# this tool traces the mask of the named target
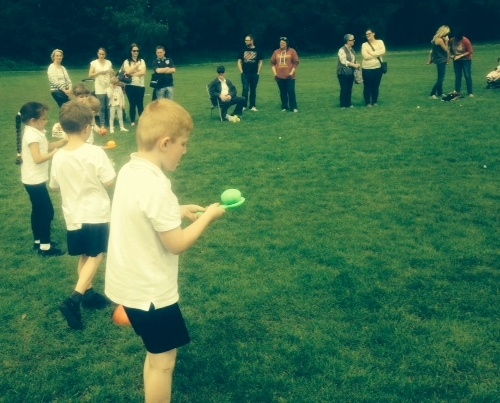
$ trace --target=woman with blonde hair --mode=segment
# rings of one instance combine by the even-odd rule
[[[435,63],[437,70],[437,80],[432,89],[430,95],[430,99],[439,99],[443,94],[443,84],[447,65],[450,57],[449,46],[449,39],[450,27],[444,25],[439,28],[431,41],[432,48],[429,54],[429,59],[427,64]]]
[[[55,49],[51,54],[52,63],[48,67],[47,73],[50,85],[51,94],[59,107],[66,102],[68,102],[72,91],[72,83],[65,67],[61,65],[63,58],[63,51],[59,49]]]

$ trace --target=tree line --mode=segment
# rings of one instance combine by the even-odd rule
[[[66,63],[76,65],[86,63],[95,56],[98,47],[105,47],[114,61],[128,56],[129,45],[136,41],[149,55],[154,55],[154,47],[159,44],[166,46],[168,54],[193,62],[207,60],[211,55],[237,51],[243,44],[243,37],[250,32],[255,36],[257,45],[267,52],[277,48],[280,36],[287,36],[293,46],[303,54],[336,51],[342,44],[343,35],[350,32],[361,39],[367,27],[373,29],[387,46],[402,47],[428,45],[437,28],[444,24],[459,30],[473,41],[494,41],[500,39],[497,23],[500,19],[500,6],[497,0],[468,0],[414,1],[388,0],[377,2],[370,0],[347,1],[333,0],[304,0],[293,2],[286,0],[258,0],[246,1],[220,0],[98,0],[18,0],[4,5],[4,17],[0,28],[6,49],[2,57],[18,61],[45,65],[50,62],[49,55],[54,48],[64,49]]]

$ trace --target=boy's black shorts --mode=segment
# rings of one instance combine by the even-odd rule
[[[85,256],[95,257],[102,253],[107,253],[107,248],[109,236],[109,223],[100,223],[98,224],[82,224],[82,228],[77,230],[67,231],[67,236],[68,254],[72,256],[87,255]]]
[[[156,309],[152,303],[149,311],[142,310],[124,307],[128,317],[135,331],[142,339],[147,351],[154,354],[158,354],[172,350],[187,344],[191,341],[181,312],[177,303],[160,309]]]

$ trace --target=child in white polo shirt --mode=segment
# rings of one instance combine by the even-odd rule
[[[187,151],[187,143],[193,127],[193,122],[188,112],[175,102],[165,99],[160,99],[148,105],[140,117],[137,129],[138,152],[131,155],[131,159],[119,172],[113,198],[110,235],[105,278],[105,293],[115,303],[123,305],[134,330],[142,339],[147,351],[144,368],[144,384],[146,401],[170,401],[173,370],[175,366],[177,348],[189,343],[189,336],[178,303],[178,255],[186,251],[197,241],[209,224],[223,215],[225,211],[217,202],[206,208],[195,205],[179,206],[178,201],[171,189],[170,181],[163,171],[175,171],[182,157]],[[187,218],[193,222],[185,228],[181,227],[181,218]],[[198,219],[196,212],[205,211]]]
[[[113,184],[116,174],[108,157],[102,148],[86,143],[93,129],[94,118],[92,110],[86,105],[77,101],[69,101],[60,108],[60,121],[62,128],[67,134],[68,142],[53,158],[49,187],[60,190],[63,210],[67,231],[68,254],[79,257],[78,266],[78,278],[73,294],[58,307],[72,329],[79,330],[83,329],[80,307],[101,309],[109,305],[109,301],[104,297],[93,290],[92,283],[107,248],[109,232],[110,208],[110,199],[105,188]]]

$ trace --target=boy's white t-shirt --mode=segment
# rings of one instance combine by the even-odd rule
[[[74,150],[67,150],[63,148],[54,155],[52,163],[49,186],[55,189],[59,188],[62,199],[62,207],[67,230],[76,230],[81,228],[84,223],[91,224],[106,223],[110,221],[110,199],[103,184],[115,178],[116,174],[110,160],[102,148],[85,143],[80,147]]]
[[[118,175],[113,198],[105,280],[105,293],[113,302],[132,308],[148,311],[152,302],[157,309],[176,303],[179,299],[178,288],[178,256],[171,253],[164,247],[158,234],[180,227],[181,223],[180,209],[177,198],[172,191],[170,181],[159,167],[133,153],[129,162],[123,166]]]
[[[44,155],[48,154],[49,143],[46,137],[45,133],[31,126],[25,125],[23,134],[21,154],[23,162],[21,166],[21,179],[23,184],[32,185],[40,184],[48,181],[49,177],[49,160],[38,164],[34,161],[29,145],[33,143],[38,143],[39,145],[40,154]]]

